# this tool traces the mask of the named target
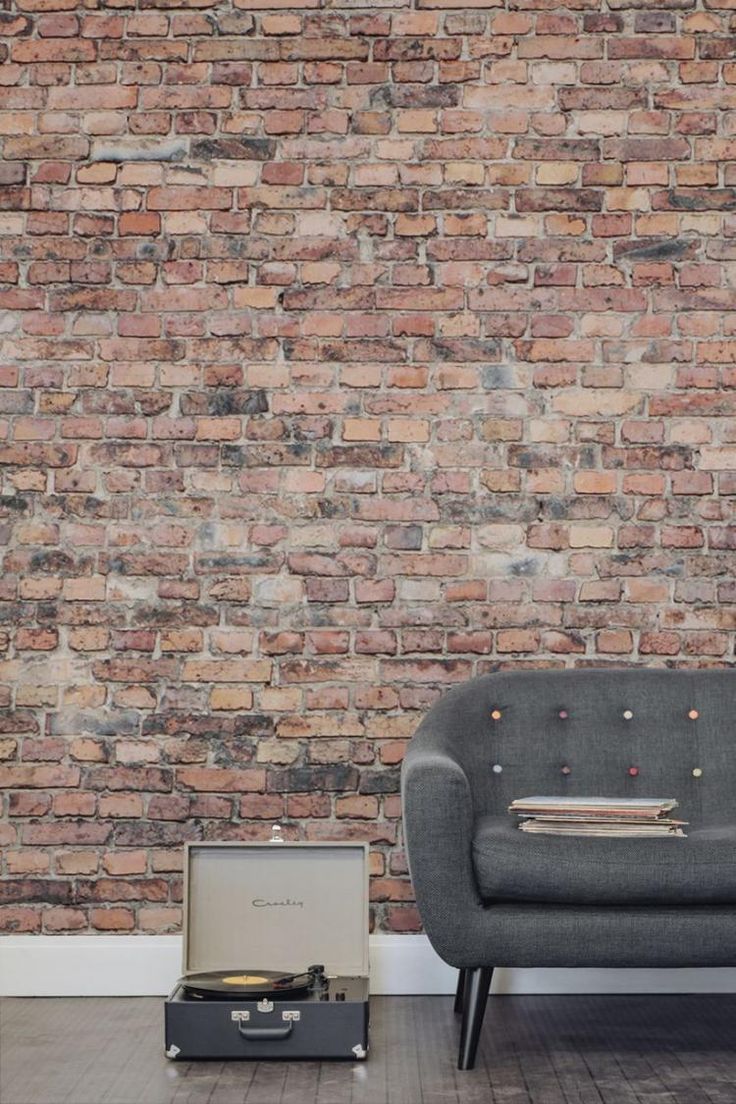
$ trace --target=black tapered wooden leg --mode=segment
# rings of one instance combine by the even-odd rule
[[[454,1009],[455,1014],[459,1014],[463,1012],[464,1000],[464,993],[465,981],[467,970],[462,967],[459,971],[456,991],[454,1003]]]
[[[459,1070],[468,1070],[474,1068],[478,1044],[488,997],[493,968],[480,968],[466,969],[464,981],[464,998],[458,1066]]]

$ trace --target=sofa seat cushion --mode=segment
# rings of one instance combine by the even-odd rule
[[[537,836],[520,832],[514,818],[507,816],[484,816],[476,822],[473,841],[473,857],[476,879],[481,897],[487,901],[516,901],[578,905],[639,905],[736,904],[736,822],[688,830],[685,838],[638,839]]]

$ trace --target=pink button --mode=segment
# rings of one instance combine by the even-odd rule
[[[561,709],[558,713],[559,718],[565,720],[563,719],[567,719],[569,715],[567,710],[563,709]]]
[[[639,768],[636,766],[630,766],[628,769],[628,774],[633,777],[638,776],[639,772]]]
[[[561,773],[566,776],[570,774],[571,772],[571,767],[566,765],[561,768]]]

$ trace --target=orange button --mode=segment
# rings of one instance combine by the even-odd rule
[[[688,718],[692,720],[698,719],[699,715],[699,711],[695,709],[691,709],[688,713]]]
[[[491,713],[491,718],[495,721],[500,720],[502,715],[500,710],[494,709]]]

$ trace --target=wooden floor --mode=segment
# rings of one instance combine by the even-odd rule
[[[454,1069],[458,1024],[448,997],[388,997],[372,999],[371,1054],[365,1063],[171,1063],[164,1058],[162,1040],[163,1005],[159,998],[7,999],[0,1002],[0,1104],[418,1104],[730,1104],[736,1104],[736,996],[667,996],[533,996],[492,998],[486,1016],[477,1069],[463,1074]]]

